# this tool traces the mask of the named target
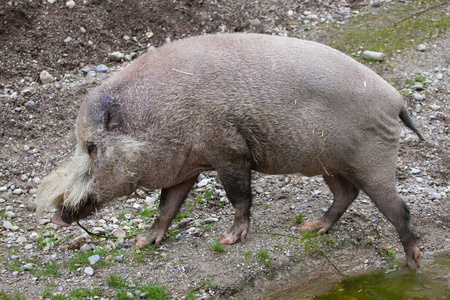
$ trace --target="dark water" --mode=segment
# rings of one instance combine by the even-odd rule
[[[422,260],[421,270],[417,271],[412,271],[404,267],[391,269],[380,272],[359,276],[351,277],[332,284],[332,287],[327,294],[321,294],[315,290],[315,296],[311,296],[311,290],[300,291],[295,295],[288,297],[290,299],[341,300],[339,299],[351,300],[368,299],[366,300],[379,299],[399,300],[440,299],[450,300],[450,254],[444,256],[437,257],[432,260]],[[331,284],[323,283],[320,287],[328,286]]]

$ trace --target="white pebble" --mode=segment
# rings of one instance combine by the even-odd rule
[[[12,228],[12,224],[8,221],[4,221],[6,222],[3,222],[3,227],[6,229],[11,229]]]
[[[16,216],[14,212],[10,211],[6,211],[8,212],[5,212],[6,217],[9,219],[15,218],[15,216]]]
[[[16,242],[21,244],[27,241],[26,237],[22,236],[20,236],[16,241]]]
[[[84,269],[84,273],[90,276],[94,275],[94,269],[92,267],[88,267]]]
[[[22,194],[24,192],[22,190],[18,188],[19,189],[14,189],[13,192],[13,194],[18,195]]]
[[[197,187],[203,187],[207,185],[210,181],[210,179],[206,178],[208,179],[204,179],[199,182],[198,184],[197,182]]]
[[[66,2],[66,6],[71,9],[75,7],[76,3],[72,0],[70,0]]]
[[[88,260],[91,265],[95,264],[100,260],[100,256],[98,255],[95,255],[88,257]]]

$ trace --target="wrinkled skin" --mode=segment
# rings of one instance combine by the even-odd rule
[[[399,118],[423,140],[408,115],[400,94],[371,70],[338,51],[316,43],[294,39],[248,34],[203,36],[169,44],[137,60],[90,93],[82,103],[77,121],[77,149],[72,160],[45,179],[38,192],[38,212],[42,213],[47,207],[58,207],[52,222],[65,226],[94,208],[116,197],[131,194],[139,185],[148,189],[161,189],[160,210],[152,227],[135,238],[135,248],[141,248],[151,243],[161,244],[166,232],[200,173],[209,170],[216,170],[222,181],[228,198],[235,209],[234,225],[219,237],[220,243],[229,244],[246,240],[250,225],[251,189],[251,170],[271,174],[301,173],[308,176],[322,175],[334,196],[334,202],[324,216],[316,220],[308,220],[301,224],[301,230],[313,229],[322,234],[328,231],[363,189],[396,229],[404,246],[408,267],[419,268],[420,254],[409,221],[409,210],[395,189],[395,175],[400,133]]]

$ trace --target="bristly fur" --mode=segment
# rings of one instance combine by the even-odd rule
[[[104,158],[97,160],[93,160],[78,147],[72,159],[44,179],[38,190],[37,199],[37,215],[42,216],[45,210],[51,208],[58,207],[64,204],[64,208],[75,211],[79,204],[90,196],[95,201],[106,199],[114,198],[116,193],[113,189],[116,186],[132,183],[137,181],[136,169],[138,164],[137,159],[140,152],[144,149],[146,144],[135,140],[129,137],[122,136],[115,139],[108,151],[103,152]]]
[[[77,149],[73,158],[61,167],[45,178],[38,189],[37,200],[37,215],[41,217],[46,208],[58,207],[63,203],[66,208],[76,207],[78,203],[92,192],[93,179],[91,177],[87,180],[86,174],[89,174],[89,170],[91,167],[91,163],[88,156],[80,153],[79,149]]]

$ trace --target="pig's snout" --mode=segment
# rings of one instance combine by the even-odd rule
[[[58,208],[55,214],[51,219],[51,222],[58,225],[67,227],[71,225],[72,222],[82,218],[86,217],[95,209],[95,205],[91,197],[89,197],[74,209],[75,210],[67,208],[63,205]]]

